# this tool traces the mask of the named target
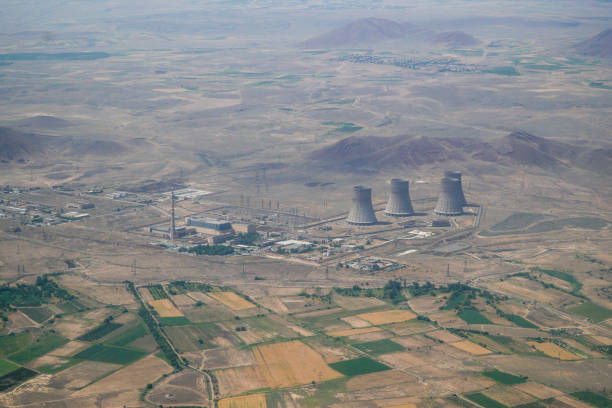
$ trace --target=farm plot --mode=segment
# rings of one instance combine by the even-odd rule
[[[553,358],[557,358],[561,360],[579,360],[584,358],[564,349],[554,343],[548,342],[539,343],[532,341],[527,343],[539,351],[540,351],[548,356]]]
[[[168,327],[164,329],[167,334],[174,345],[180,353],[197,351],[214,348],[218,346],[229,346],[236,345],[238,342],[232,333],[216,324],[212,323],[202,323],[200,324],[193,324],[184,326]]]
[[[28,379],[37,375],[37,373],[24,367],[21,367],[13,371],[0,377],[0,392],[1,392],[10,388],[27,380]]]
[[[74,358],[86,360],[96,361],[119,364],[129,364],[145,356],[146,352],[140,350],[120,348],[120,347],[109,346],[98,344],[96,344],[75,355]]]
[[[227,292],[210,292],[209,295],[211,297],[222,303],[228,307],[233,310],[243,310],[257,307],[250,302],[233,292]]]
[[[526,378],[517,376],[507,373],[496,370],[486,371],[481,374],[488,377],[492,379],[501,384],[507,385],[511,385],[520,384],[526,382]]]
[[[341,320],[351,325],[351,327],[356,328],[362,328],[371,326],[371,324],[370,323],[355,316],[348,316],[350,317],[345,317],[341,318]]]
[[[506,406],[514,407],[515,406],[527,404],[534,402],[535,398],[516,389],[508,387],[493,387],[482,392],[482,394]]]
[[[115,346],[125,346],[142,337],[146,335],[147,331],[140,323],[113,336],[108,343]]]
[[[117,323],[109,322],[103,324],[84,334],[78,337],[77,340],[91,342],[102,338],[113,331],[123,326]]]
[[[612,311],[603,307],[598,305],[591,302],[586,302],[579,305],[570,307],[567,310],[571,312],[579,315],[584,316],[597,323],[608,319],[612,317]]]
[[[393,323],[397,323],[406,321],[411,320],[417,317],[413,312],[406,310],[389,310],[385,311],[368,313],[357,315],[358,318],[365,320],[369,322],[374,325],[380,325]]]
[[[506,408],[506,406],[495,400],[488,397],[481,393],[473,393],[465,395],[468,399],[476,403],[485,408]]]
[[[269,386],[273,388],[288,387],[313,382],[311,381],[320,382],[330,380],[341,376],[338,372],[329,367],[318,353],[300,341],[292,341],[254,347],[253,352],[259,368],[262,372]]]
[[[20,308],[19,310],[37,323],[41,323],[53,316],[53,312],[48,308],[43,306],[41,307],[34,307]]]
[[[265,394],[253,394],[244,396],[228,398],[220,400],[218,404],[218,408],[267,408]]]
[[[165,317],[184,317],[183,313],[175,307],[173,303],[168,299],[159,299],[148,302],[153,307],[160,317],[164,318]]]
[[[20,367],[15,364],[5,360],[0,360],[0,376],[3,376],[19,368]]]
[[[389,370],[392,368],[366,357],[361,357],[355,359],[342,361],[330,364],[330,367],[347,376],[353,376]]]
[[[538,383],[529,381],[515,386],[513,387],[533,396],[538,399],[544,399],[553,398],[562,395],[561,391],[554,389]]]
[[[474,355],[482,355],[491,354],[491,351],[487,349],[469,341],[465,340],[466,341],[462,341],[453,343],[448,343],[452,346],[456,348],[467,352]]]
[[[361,334],[381,331],[382,330],[378,327],[365,327],[367,328],[351,329],[339,330],[328,332],[327,334],[334,337],[343,337]]]
[[[91,383],[113,371],[121,368],[121,365],[115,364],[105,363],[90,361],[84,361],[66,369],[60,373],[53,376],[49,384],[50,387],[60,389],[76,389],[81,388]]]
[[[382,340],[362,343],[354,345],[358,349],[367,353],[376,355],[380,354],[384,354],[396,352],[404,350],[404,347],[397,343],[388,339],[384,339]]]
[[[26,348],[10,356],[10,359],[20,364],[24,364],[37,358],[67,343],[68,339],[55,334],[49,334],[37,339]]]

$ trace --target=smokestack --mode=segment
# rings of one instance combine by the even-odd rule
[[[460,172],[447,170],[444,174],[446,178],[457,179],[458,181],[458,187],[460,194],[462,202],[462,205],[467,205],[467,202],[464,195],[462,187],[462,173]]]
[[[173,242],[175,239],[175,199],[174,190],[172,190],[171,195],[171,216],[170,237]]]
[[[377,223],[377,219],[374,213],[371,197],[371,188],[360,186],[356,186],[353,188],[352,207],[347,218],[347,222],[350,224],[359,225],[371,225]]]
[[[459,188],[460,186],[460,180],[451,178],[445,177],[441,179],[440,191],[437,203],[434,211],[436,214],[450,216],[455,215],[459,215],[463,213],[462,207],[463,203],[461,192]]]
[[[414,214],[413,207],[412,208],[409,192],[409,183],[407,180],[397,179],[390,180],[391,190],[388,202],[384,213],[390,216],[401,217],[409,216]]]

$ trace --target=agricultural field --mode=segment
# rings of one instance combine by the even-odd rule
[[[267,408],[266,399],[265,394],[253,394],[245,396],[221,399],[218,404],[219,408]]]
[[[491,351],[483,347],[469,341],[465,340],[466,341],[462,341],[453,343],[448,343],[452,346],[460,350],[465,351],[471,354],[478,355],[483,355],[490,354]]]
[[[73,358],[84,360],[97,361],[118,364],[129,364],[145,356],[145,352],[139,350],[96,344],[76,354]]]
[[[550,357],[562,360],[579,360],[584,358],[561,347],[556,344],[549,342],[536,342],[532,341],[527,343],[539,351]]]
[[[81,341],[85,341],[89,342],[101,339],[115,330],[123,326],[118,323],[108,322],[90,331],[85,334],[78,337],[77,339]]]
[[[238,311],[248,309],[255,308],[256,306],[247,300],[233,292],[211,292],[207,294],[213,298],[222,303],[226,306],[233,310]]]
[[[154,300],[148,303],[153,307],[160,317],[164,318],[169,317],[181,317],[185,315],[173,305],[170,299],[166,298],[161,298],[163,299]]]
[[[342,361],[330,364],[330,367],[346,376],[353,376],[389,370],[391,368],[372,359],[365,357],[361,357],[356,359]]]
[[[598,305],[591,302],[586,302],[579,305],[569,307],[567,311],[586,317],[595,322],[601,322],[608,319],[612,318],[612,310],[603,307]]]
[[[358,318],[365,320],[374,325],[383,325],[387,324],[404,322],[410,320],[414,319],[418,316],[412,312],[407,310],[390,310],[386,311],[367,313],[357,315]]]
[[[384,354],[406,350],[403,346],[391,340],[384,339],[382,340],[355,344],[354,347],[366,353],[375,355],[380,354]]]

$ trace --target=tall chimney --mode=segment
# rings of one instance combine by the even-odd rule
[[[397,179],[392,179],[390,182],[391,190],[388,202],[385,210],[385,214],[397,217],[403,217],[413,215],[414,213],[409,194],[409,183],[407,180]]]
[[[373,209],[371,195],[371,188],[360,186],[356,186],[353,188],[352,207],[347,218],[347,222],[350,224],[359,225],[371,225],[378,222]]]
[[[463,207],[463,202],[460,190],[460,183],[458,179],[445,177],[441,179],[439,198],[436,205],[434,211],[436,214],[448,216],[463,214],[462,205]]]

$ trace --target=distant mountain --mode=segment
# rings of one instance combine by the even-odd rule
[[[388,40],[405,39],[416,41],[424,41],[451,46],[466,46],[478,44],[478,40],[466,33],[459,31],[440,33],[408,23],[402,23],[391,20],[379,18],[365,18],[348,23],[343,26],[300,43],[299,46],[306,48],[338,48],[377,43]]]
[[[54,116],[42,115],[27,118],[12,122],[11,126],[21,128],[29,128],[41,130],[49,130],[63,128],[67,127],[72,126],[72,123],[66,120]]]
[[[591,148],[569,144],[535,136],[518,130],[492,143],[483,142],[475,138],[433,138],[421,137],[417,138],[407,135],[391,137],[353,136],[341,140],[329,146],[313,151],[308,158],[316,161],[327,167],[361,171],[366,170],[397,168],[415,168],[425,165],[454,161],[474,160],[484,162],[492,162],[509,166],[526,166],[560,170],[564,168],[576,167],[602,174],[612,174],[612,148]]]
[[[603,31],[591,38],[577,44],[576,44],[575,48],[579,54],[587,56],[604,57],[612,57],[612,28]]]
[[[451,31],[447,32],[443,32],[438,34],[433,37],[432,42],[439,44],[443,44],[447,46],[456,47],[462,47],[478,45],[480,41],[474,37],[462,31]]]
[[[7,127],[0,127],[0,160],[5,161],[26,161],[47,155],[60,154],[64,156],[77,155],[93,155],[97,156],[116,155],[124,153],[128,150],[123,144],[113,141],[100,140],[80,139],[69,137],[59,137],[27,132]]]

